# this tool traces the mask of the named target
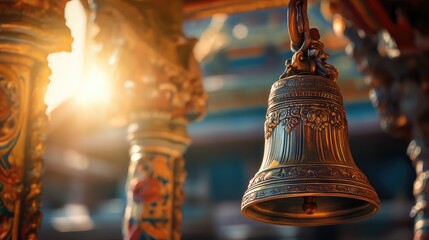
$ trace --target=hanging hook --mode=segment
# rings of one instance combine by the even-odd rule
[[[288,19],[288,28],[291,41],[291,49],[294,54],[291,59],[288,59],[285,63],[286,68],[284,72],[279,78],[300,74],[309,74],[322,76],[336,81],[338,74],[337,68],[327,63],[329,55],[324,52],[324,46],[320,39],[320,35],[318,30],[314,28],[310,30],[307,12],[307,0],[290,0],[289,4]]]

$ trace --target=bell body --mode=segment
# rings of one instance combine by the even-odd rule
[[[273,84],[269,98],[265,126],[265,147],[263,161],[261,167],[249,184],[248,188],[243,197],[241,211],[246,216],[261,221],[274,224],[308,226],[335,224],[358,219],[374,214],[379,208],[380,200],[365,176],[354,163],[349,147],[346,115],[343,106],[343,101],[338,86],[334,81],[320,76],[308,75],[297,75],[281,79]]]

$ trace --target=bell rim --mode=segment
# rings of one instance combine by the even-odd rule
[[[361,197],[358,195],[343,193],[331,193],[327,192],[311,193],[298,193],[288,194],[285,198],[285,195],[275,196],[250,201],[242,205],[241,210],[242,215],[254,220],[271,224],[289,226],[318,226],[339,224],[344,223],[357,221],[374,215],[380,210],[380,201],[378,196],[375,191],[373,191],[378,201],[369,198]],[[299,197],[327,197],[326,194],[330,194],[328,197],[332,197],[351,198],[351,199],[363,201],[369,204],[366,209],[372,205],[371,211],[366,211],[365,214],[359,215],[352,217],[344,219],[339,219],[335,220],[334,217],[330,218],[323,218],[326,219],[322,222],[313,221],[322,218],[313,218],[313,220],[310,218],[306,219],[306,221],[294,222],[293,221],[299,218],[283,218],[283,221],[278,221],[270,220],[265,218],[257,217],[255,216],[264,216],[261,214],[249,214],[249,208],[256,204],[274,200],[281,199]],[[246,193],[243,198],[247,195],[247,191]]]
[[[347,195],[358,197],[362,200],[367,199],[377,199],[372,203],[379,205],[380,201],[377,193],[361,170],[356,167],[337,164],[300,164],[299,166],[293,165],[284,165],[275,167],[257,172],[250,182],[247,189],[243,195],[242,202],[242,206],[246,205],[250,202],[258,202],[264,199],[273,199],[277,197],[304,195],[310,192],[309,195],[320,194],[338,194],[342,196]],[[310,177],[306,175],[302,175],[295,173],[286,177],[267,178],[267,175],[280,169],[286,169],[295,170],[298,168],[304,170],[304,172],[312,171],[317,176]],[[317,169],[329,169],[331,172],[327,175],[319,175]],[[352,171],[345,175],[338,174],[342,169],[347,169]],[[271,189],[276,193],[265,193],[261,191]],[[260,173],[264,179],[261,181],[255,181],[255,179],[261,178]],[[253,199],[246,200],[246,196]],[[257,197],[260,193],[263,197]],[[289,188],[284,190],[278,188]],[[356,178],[357,175],[361,177]]]

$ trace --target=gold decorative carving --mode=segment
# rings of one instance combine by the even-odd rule
[[[44,147],[44,132],[47,125],[47,119],[45,113],[44,95],[50,73],[46,59],[49,53],[70,49],[71,38],[69,30],[65,25],[64,10],[67,0],[46,0],[38,1],[16,0],[0,1],[0,30],[2,38],[0,45],[0,183],[0,238],[5,240],[14,239],[37,239],[37,232],[41,222],[40,204],[41,182],[41,176],[43,168],[42,156]]]
[[[112,120],[121,119],[123,124],[129,124],[130,157],[131,159],[127,184],[128,194],[126,211],[123,229],[124,239],[180,239],[181,209],[184,198],[182,186],[186,175],[182,154],[190,143],[186,129],[187,123],[204,116],[207,96],[201,84],[199,66],[193,55],[192,50],[196,41],[185,37],[182,32],[183,13],[182,1],[152,0],[147,1],[125,0],[95,0],[95,22],[100,30],[95,39],[101,50],[97,54],[97,61],[108,71],[114,92],[111,100],[113,104],[110,116]]]
[[[0,43],[2,47],[2,52],[7,52],[14,53],[19,55],[24,53],[29,57],[37,59],[43,62],[46,58],[47,54],[59,51],[66,51],[71,49],[71,44],[72,40],[70,30],[65,25],[64,10],[66,3],[70,0],[40,0],[36,1],[30,0],[12,0],[8,1],[0,1],[0,13],[2,17],[1,24],[2,36],[9,40]]]
[[[112,112],[112,116],[120,116],[132,122],[130,111],[139,114],[146,112],[161,112],[169,114],[171,118],[183,118],[188,121],[197,119],[205,113],[206,100],[207,96],[203,89],[200,79],[200,73],[199,66],[191,52],[196,41],[185,37],[182,32],[181,25],[183,18],[182,13],[176,9],[181,9],[181,1],[156,1],[129,1],[111,0],[107,1],[96,1],[97,5],[95,22],[101,29],[95,40],[101,47],[99,54],[98,62],[103,64],[105,69],[110,69],[114,88],[119,90],[114,93],[112,101],[116,107]]]
[[[37,232],[42,220],[42,215],[40,211],[40,197],[42,185],[42,173],[44,165],[42,157],[45,148],[44,144],[46,128],[48,124],[48,120],[46,114],[46,105],[43,100],[46,89],[51,72],[46,61],[44,63],[40,65],[33,79],[33,86],[30,90],[30,101],[28,114],[30,117],[31,121],[28,126],[28,151],[24,168],[26,172],[26,177],[23,191],[25,198],[24,197],[23,214],[27,217],[23,219],[24,225],[22,232],[24,239],[37,239]]]
[[[0,147],[1,164],[0,171],[1,187],[0,206],[4,207],[0,210],[2,222],[7,223],[3,234],[6,240],[19,233],[13,230],[19,227],[17,220],[19,220],[20,204],[22,200],[21,197],[23,186],[23,177],[22,160],[16,150],[19,146],[18,140],[19,140],[24,122],[24,113],[20,112],[20,107],[25,100],[23,92],[25,83],[20,78],[17,72],[11,69],[9,65],[0,64],[0,84],[2,91],[2,97],[4,101],[1,124]]]

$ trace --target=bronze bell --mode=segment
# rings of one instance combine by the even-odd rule
[[[265,125],[265,146],[263,162],[259,171],[250,182],[242,201],[242,213],[248,217],[265,222],[277,224],[306,226],[315,225],[334,224],[366,217],[376,212],[379,207],[379,200],[375,191],[371,186],[366,177],[356,166],[351,155],[348,142],[347,122],[342,100],[337,83],[325,77],[309,75],[298,75],[289,77],[279,80],[272,86]]]
[[[265,126],[265,145],[263,161],[259,170],[250,182],[242,200],[241,211],[247,217],[264,222],[283,225],[311,226],[341,223],[358,219],[374,214],[379,208],[380,202],[377,194],[366,178],[353,161],[348,142],[348,127],[341,94],[335,81],[338,75],[337,70],[326,62],[328,56],[323,51],[323,45],[319,40],[317,30],[312,29],[296,38],[301,36],[305,39],[299,43],[294,42],[293,30],[289,29],[294,55],[287,63],[287,68],[281,79],[273,84],[269,98]],[[290,11],[302,11],[304,22],[295,24],[289,20],[289,28],[293,28],[300,24],[308,27],[306,16],[306,1],[291,0]],[[320,55],[314,56],[315,50]]]

